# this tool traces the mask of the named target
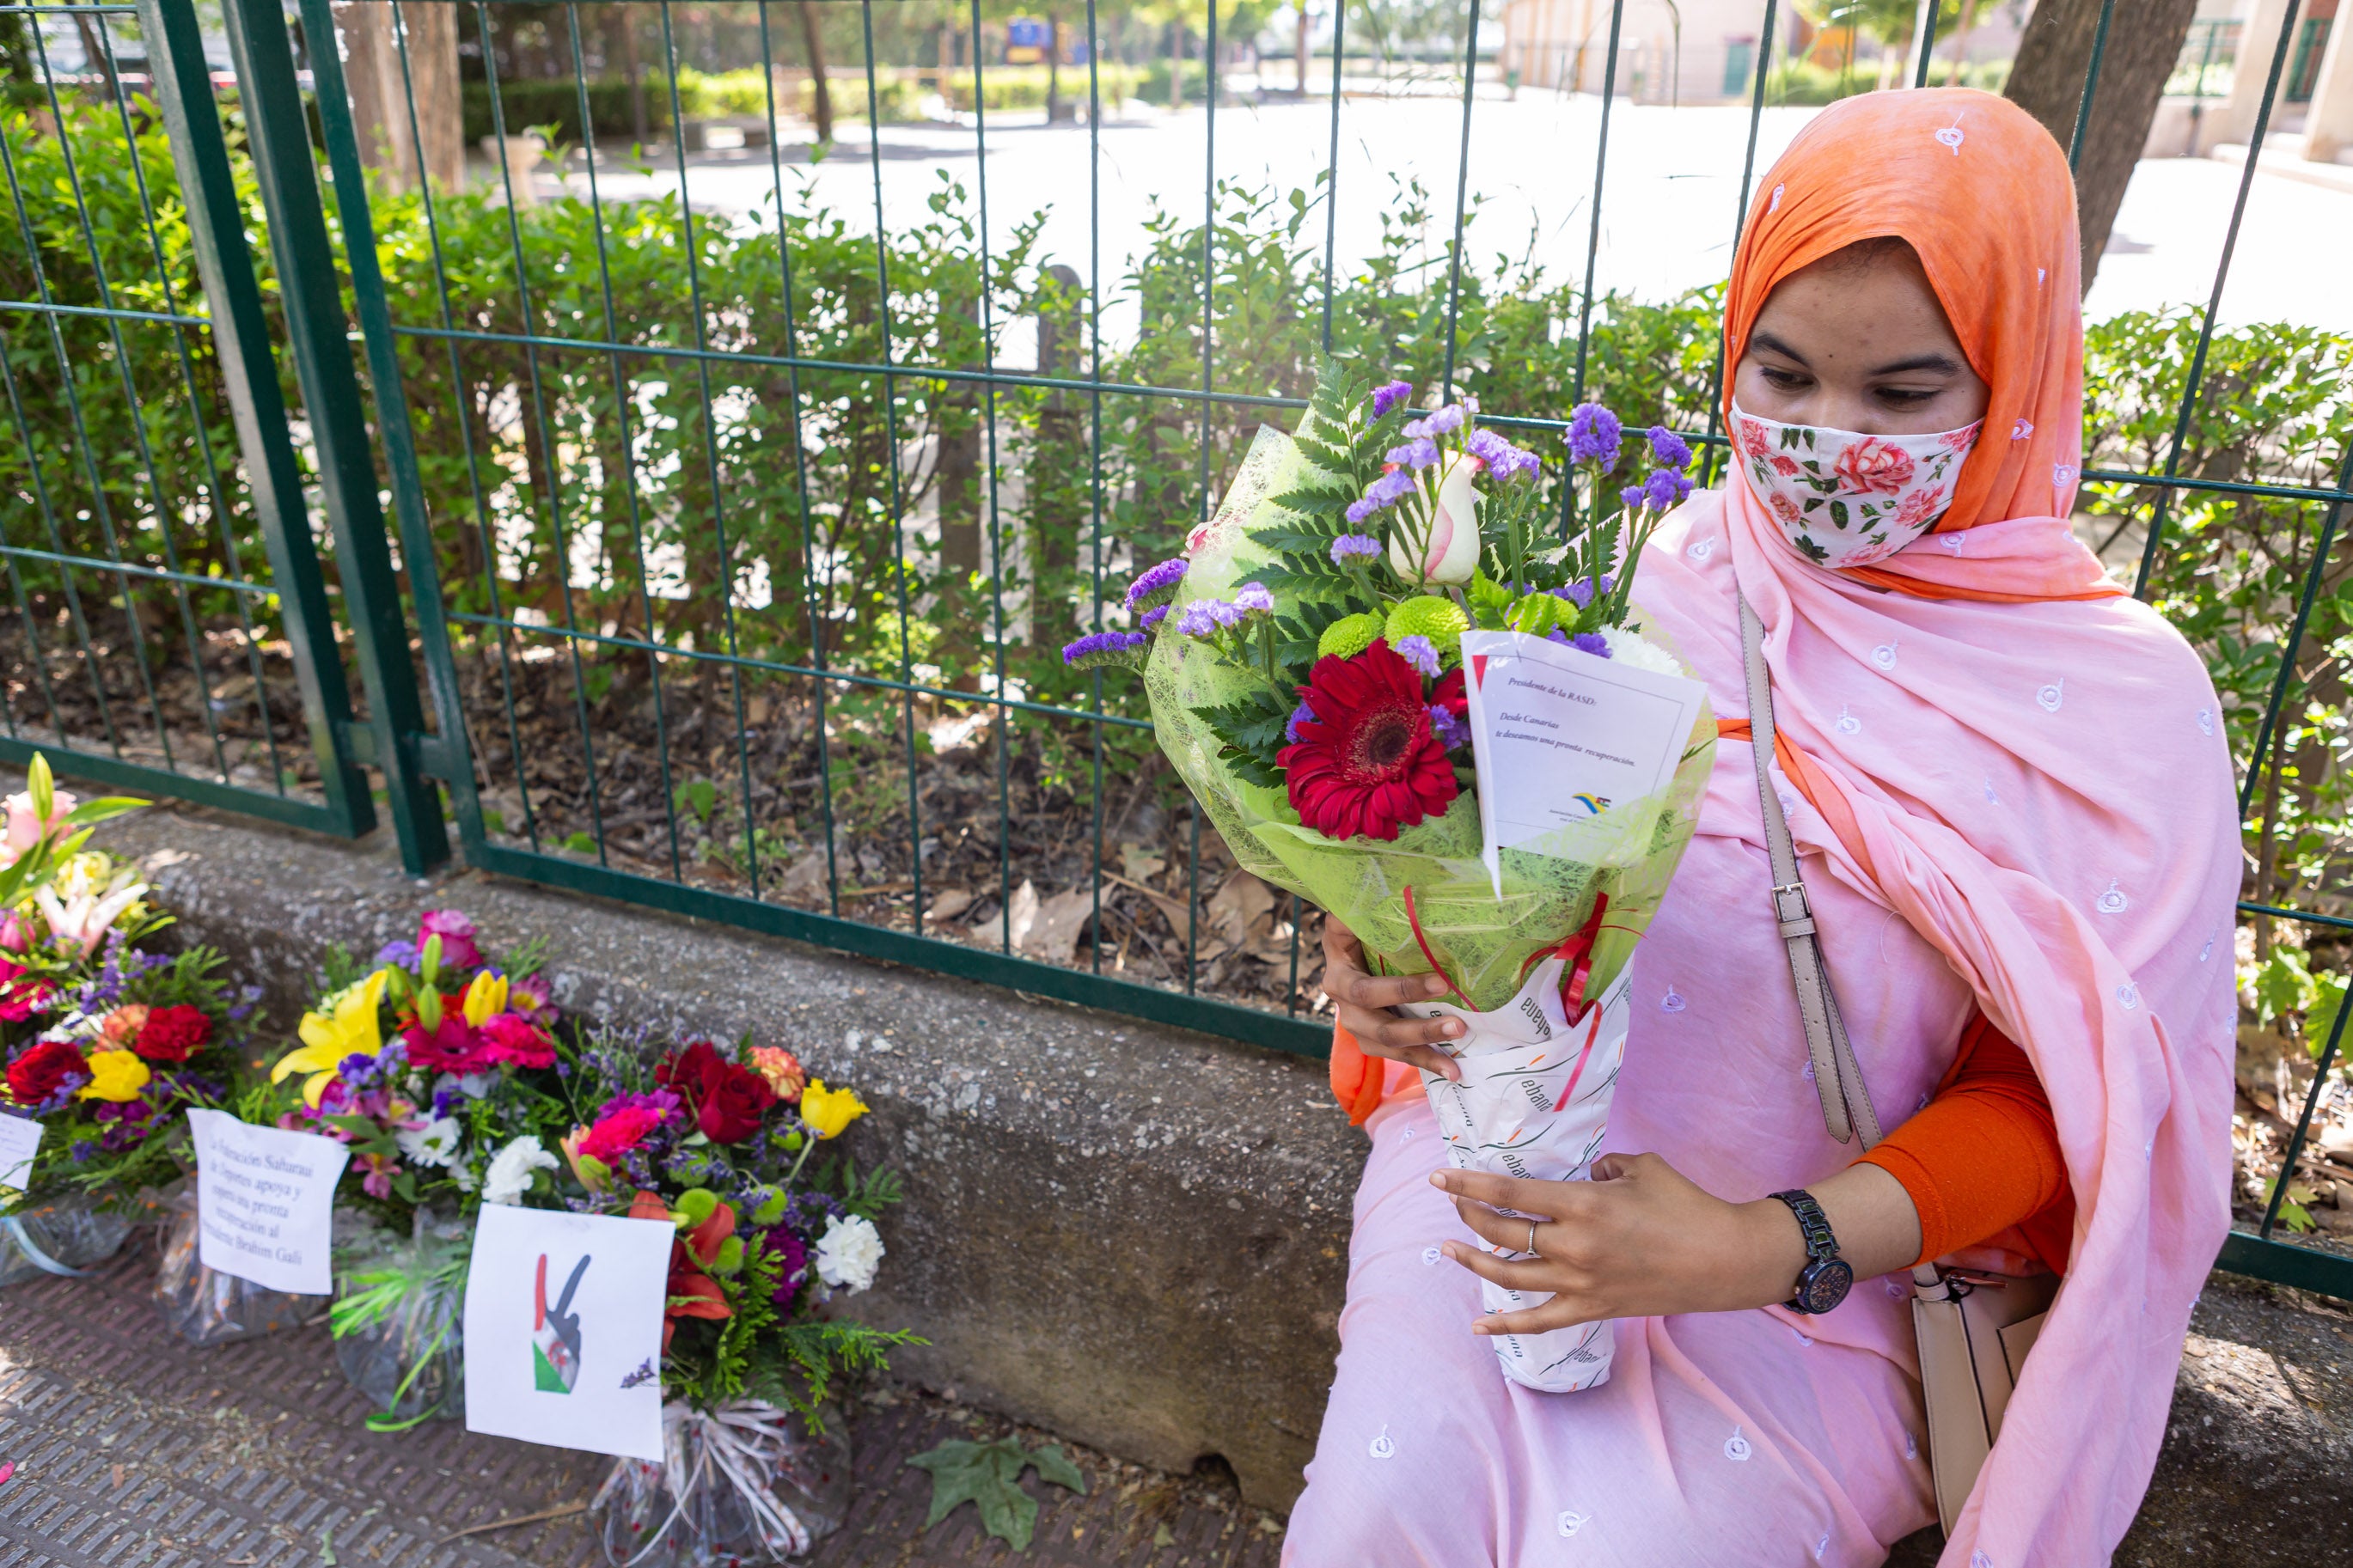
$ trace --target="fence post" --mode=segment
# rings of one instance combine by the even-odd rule
[[[238,79],[253,162],[263,198],[296,370],[318,454],[322,495],[333,537],[346,614],[370,701],[373,762],[382,772],[404,865],[414,874],[446,861],[450,851],[437,786],[421,766],[422,710],[378,492],[375,458],[353,358],[283,9],[275,0],[224,0],[224,18]],[[191,0],[142,0],[147,8],[188,8]],[[332,33],[312,40],[314,49],[334,49]]]
[[[244,223],[192,0],[140,0],[138,12],[189,218],[189,227],[255,514],[270,565],[327,807],[341,829],[354,835],[370,831],[375,822],[366,778],[351,755],[349,692],[332,633],[333,621],[315,550],[256,274],[244,240]]]

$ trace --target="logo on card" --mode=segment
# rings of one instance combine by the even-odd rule
[[[547,1300],[548,1257],[543,1252],[537,1259],[534,1281],[533,1336],[534,1386],[538,1392],[571,1394],[576,1383],[581,1366],[582,1335],[579,1315],[571,1310],[573,1299],[592,1258],[585,1254],[574,1267],[554,1308]]]
[[[1587,816],[1599,816],[1607,810],[1610,804],[1609,798],[1585,793],[1577,793],[1569,797],[1573,805],[1581,806]]]

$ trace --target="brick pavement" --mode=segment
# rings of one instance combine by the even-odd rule
[[[190,1349],[162,1326],[149,1296],[154,1249],[142,1236],[88,1279],[28,1282],[0,1291],[0,1458],[18,1467],[0,1490],[0,1568],[280,1568],[386,1563],[422,1568],[589,1568],[604,1560],[579,1512],[461,1536],[458,1532],[585,1502],[610,1463],[597,1456],[470,1435],[446,1421],[392,1436],[365,1431],[366,1403],[341,1379],[324,1323],[212,1350]],[[1016,1429],[1034,1447],[1046,1436],[920,1391],[882,1385],[854,1402],[849,1417],[858,1484],[849,1521],[808,1560],[823,1568],[950,1568],[1022,1562],[1042,1568],[1273,1568],[1281,1521],[1240,1505],[1228,1479],[1166,1477],[1080,1449],[1072,1452],[1090,1485],[1083,1499],[1029,1479],[1042,1504],[1035,1542],[1025,1556],[985,1537],[971,1506],[926,1533],[930,1478],[903,1460],[950,1437],[988,1438]]]

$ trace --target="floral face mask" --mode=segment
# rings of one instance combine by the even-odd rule
[[[1921,537],[1949,508],[1961,467],[1978,437],[1983,421],[1941,434],[1879,436],[1770,421],[1746,414],[1735,406],[1736,438],[1750,487],[1778,520],[1793,547],[1815,563],[1831,569],[1868,565],[1895,553]]]

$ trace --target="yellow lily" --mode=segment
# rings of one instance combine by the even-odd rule
[[[464,994],[462,1002],[463,1016],[470,1026],[480,1028],[489,1017],[504,1011],[509,987],[507,978],[486,970],[476,975]]]
[[[279,1082],[296,1071],[310,1074],[304,1088],[305,1103],[316,1110],[327,1085],[335,1079],[340,1063],[352,1055],[375,1056],[383,1048],[378,1011],[391,971],[381,968],[332,1000],[331,1014],[306,1013],[300,1022],[299,1034],[304,1045],[279,1059],[272,1070],[271,1082]]]
[[[151,1079],[151,1069],[133,1051],[111,1050],[93,1053],[86,1058],[92,1080],[78,1091],[78,1098],[123,1102],[135,1099]]]
[[[799,1108],[800,1118],[823,1140],[838,1136],[853,1121],[869,1110],[853,1089],[828,1089],[821,1079],[811,1079],[804,1089]]]

